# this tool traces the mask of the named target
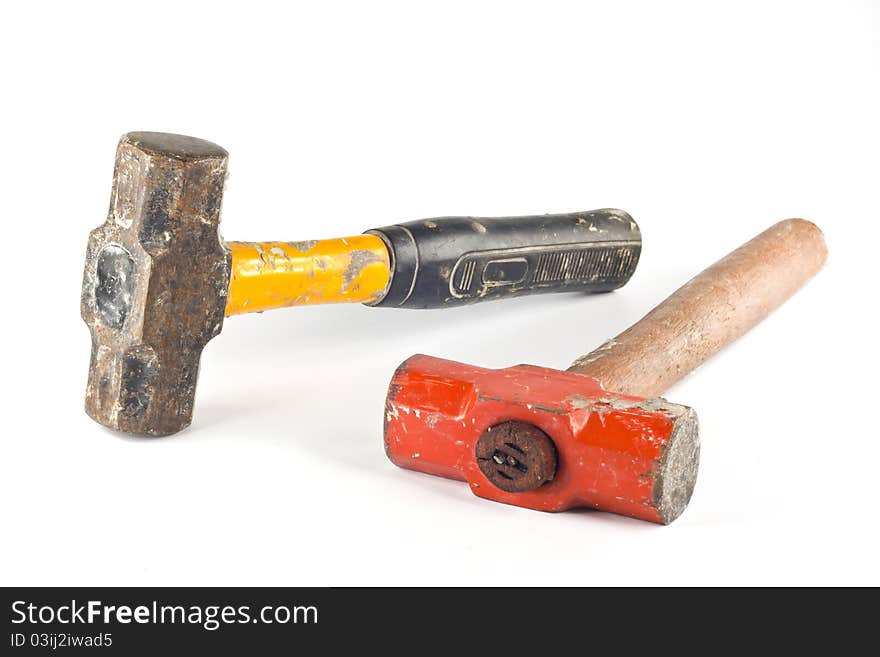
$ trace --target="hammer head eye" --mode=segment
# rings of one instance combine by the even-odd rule
[[[184,136],[155,133],[131,133],[123,137],[118,145],[110,210],[107,220],[90,234],[83,280],[81,311],[92,336],[92,356],[86,394],[86,411],[97,421],[110,428],[142,435],[166,435],[180,430],[190,423],[202,347],[222,328],[229,280],[231,257],[219,234],[220,204],[226,174],[226,152],[216,144]]]

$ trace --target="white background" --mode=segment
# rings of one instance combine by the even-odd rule
[[[877,297],[880,10],[871,2],[641,3],[631,2],[171,3],[6,3],[0,16],[2,150],[0,154],[0,207],[4,229],[2,353],[3,424],[0,466],[1,584],[187,585],[502,584],[880,584]],[[611,295],[530,297],[446,311],[383,310],[357,305],[301,308],[230,319],[204,353],[193,426],[171,439],[133,439],[104,430],[84,416],[82,401],[89,356],[89,335],[78,314],[86,233],[106,217],[116,139],[131,129],[177,132],[215,140],[231,154],[222,225],[227,239],[304,239],[347,235],[395,222],[444,215],[507,215],[622,207],[640,221],[644,255],[631,284]],[[779,219],[806,216],[824,229],[831,253],[827,269],[773,316],[666,395],[699,410],[703,443],[701,474],[689,510],[668,528],[597,512],[543,514],[477,499],[464,484],[396,469],[382,453],[382,408],[387,381],[398,363],[416,351],[497,368],[523,362],[560,368],[624,328],[697,271]]]

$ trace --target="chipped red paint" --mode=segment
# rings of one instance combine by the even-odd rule
[[[588,507],[606,510],[649,521],[660,522],[654,499],[654,473],[677,418],[688,409],[676,405],[650,406],[641,398],[608,393],[594,378],[528,365],[492,370],[417,354],[403,363],[395,373],[390,386],[385,411],[385,447],[390,460],[400,467],[468,482],[472,491],[480,497],[542,511],[560,511],[575,507]],[[560,462],[554,480],[532,491],[508,493],[494,486],[479,469],[475,456],[475,444],[488,427],[511,419],[539,426],[554,441]]]

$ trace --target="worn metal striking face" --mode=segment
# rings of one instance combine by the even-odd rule
[[[228,153],[216,144],[188,137],[155,133],[129,133],[118,146],[110,208],[107,221],[90,234],[85,267],[81,310],[92,336],[91,364],[86,394],[86,411],[93,419],[110,428],[137,434],[158,436],[176,432],[190,424],[201,352],[206,343],[221,331],[230,275],[231,255],[219,236],[220,211]]]

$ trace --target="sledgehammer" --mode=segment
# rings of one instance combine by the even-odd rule
[[[566,372],[527,365],[491,370],[422,355],[411,356],[395,372],[386,398],[384,439],[387,456],[398,466],[467,482],[476,496],[542,511],[560,511],[575,507],[590,507],[667,525],[685,511],[697,478],[700,442],[697,416],[693,409],[669,402],[656,396],[762,320],[787,299],[821,268],[827,256],[823,233],[808,220],[790,219],[776,224],[692,279],[626,331],[579,359]]]
[[[445,217],[394,224],[349,237],[291,242],[224,242],[219,233],[220,213],[227,163],[227,151],[215,144],[188,136],[138,131],[123,136],[118,146],[110,208],[106,221],[89,234],[80,310],[91,334],[92,344],[85,408],[94,420],[114,430],[159,437],[180,431],[191,423],[201,351],[221,330],[225,316],[291,306],[352,302],[387,308],[449,308],[482,301],[547,292],[608,292],[628,282],[638,262],[642,242],[637,224],[626,212],[613,209],[522,217]]]

